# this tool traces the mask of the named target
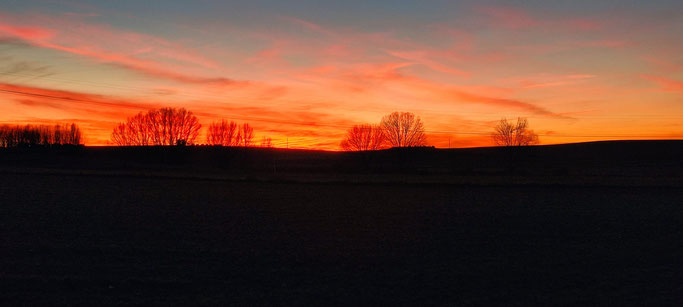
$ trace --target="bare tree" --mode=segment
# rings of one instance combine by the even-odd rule
[[[151,124],[149,121],[148,114],[140,112],[134,116],[128,118],[125,123],[120,123],[114,130],[112,134],[112,141],[119,146],[144,146],[153,145],[151,129]]]
[[[272,139],[269,137],[262,137],[260,147],[267,148],[271,148],[273,147],[272,143]]]
[[[81,143],[82,135],[82,134],[79,127],[73,123],[69,126],[68,136],[67,134],[66,140],[66,144],[72,144],[77,145]]]
[[[252,145],[253,140],[254,136],[253,133],[253,129],[248,123],[244,123],[239,127],[238,138],[238,146],[248,147]]]
[[[426,137],[423,124],[420,118],[409,112],[394,112],[383,117],[380,124],[382,130],[388,143],[394,147],[414,147],[426,145]]]
[[[348,151],[359,151],[378,150],[384,148],[386,143],[386,139],[385,134],[380,126],[367,124],[355,125],[352,128],[348,129],[344,140],[340,143],[341,149]]]
[[[126,122],[118,125],[112,133],[112,141],[116,144],[122,146],[172,145],[181,144],[193,144],[199,132],[201,125],[191,111],[188,111],[183,108],[178,109],[172,108],[163,108],[156,110],[151,110],[146,113],[141,112],[134,116],[128,118]]]
[[[0,127],[0,148],[8,147],[7,144],[7,142],[9,138],[8,133],[9,135],[9,129],[7,125],[3,125],[1,126]]]
[[[233,121],[228,122],[222,119],[221,122],[215,122],[210,125],[207,137],[207,142],[209,145],[232,146],[239,146],[238,133],[238,125]]]
[[[525,146],[537,144],[539,143],[538,135],[531,130],[528,129],[528,122],[526,118],[518,118],[516,123],[511,123],[503,117],[495,127],[495,130],[492,136],[494,143],[498,146]]]
[[[172,108],[163,108],[156,110],[148,111],[148,117],[151,124],[151,134],[155,145],[175,145],[180,141],[188,144],[192,144],[196,138],[201,127],[196,117],[192,112],[182,108],[178,109]]]

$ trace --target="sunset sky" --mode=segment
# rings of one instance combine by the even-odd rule
[[[12,124],[77,122],[84,131],[86,145],[108,145],[113,126],[138,112],[165,106],[184,107],[196,114],[204,126],[199,142],[203,143],[207,125],[221,119],[249,122],[254,128],[257,141],[267,135],[280,148],[288,140],[290,147],[337,150],[346,129],[355,124],[375,123],[392,111],[411,111],[424,120],[430,146],[453,147],[490,146],[493,127],[500,118],[526,117],[543,144],[613,139],[683,139],[683,1],[504,1],[233,1],[104,1],[20,1],[0,0],[0,123]]]

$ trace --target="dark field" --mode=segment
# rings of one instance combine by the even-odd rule
[[[683,270],[680,266],[683,237],[683,190],[680,185],[654,185],[496,184],[425,184],[379,183],[368,184],[174,178],[127,175],[66,175],[44,170],[24,173],[17,171],[0,173],[0,303],[4,305],[110,304],[349,305],[353,304],[394,305],[679,305],[683,303]]]

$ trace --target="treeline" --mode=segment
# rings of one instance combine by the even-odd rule
[[[195,145],[202,126],[195,115],[183,108],[163,108],[139,113],[128,118],[126,122],[120,123],[112,133],[111,139],[113,143],[120,146],[185,145]],[[427,145],[427,137],[423,122],[418,116],[409,112],[393,112],[383,117],[378,124],[367,124],[355,125],[349,129],[340,144],[341,149],[348,151],[359,151],[378,150],[393,147],[422,147]],[[213,146],[246,147],[257,146],[254,141],[254,129],[247,123],[237,123],[233,121],[220,120],[209,125],[205,144]],[[502,146],[524,146],[538,144],[538,135],[529,129],[528,121],[524,118],[518,118],[516,123],[511,123],[504,118],[494,127],[494,131],[491,135],[495,145]],[[272,139],[263,136],[260,147],[272,147]]]
[[[177,145],[181,146],[196,144],[199,133],[202,126],[195,115],[190,111],[183,108],[162,108],[139,113],[129,118],[124,122],[116,126],[111,135],[111,139],[114,144],[121,146],[160,146]],[[205,144],[216,146],[235,146],[246,147],[255,146],[254,139],[254,129],[247,123],[238,124],[234,122],[224,120],[210,124]],[[265,147],[272,147],[270,138],[263,137],[260,146]]]
[[[66,145],[80,145],[82,140],[82,135],[80,129],[76,124],[72,124],[48,126],[49,125],[26,125],[22,126],[18,125],[15,126],[5,125],[0,126],[0,147],[6,148],[11,147],[26,147],[43,146]]]
[[[209,126],[209,130],[207,136],[207,144],[217,146],[240,146],[247,147],[252,145],[254,136],[253,129],[248,123],[238,124],[233,121],[227,122],[229,121],[221,120],[223,121],[213,123]]]
[[[377,150],[392,147],[417,147],[426,146],[426,137],[424,125],[420,118],[409,112],[394,112],[383,117],[378,125],[368,124],[356,125],[347,130],[347,134],[340,144],[341,148],[348,151],[360,151]]]
[[[383,117],[378,125],[368,124],[355,125],[347,130],[346,135],[339,145],[344,151],[365,151],[378,150],[391,147],[417,147],[426,146],[427,140],[424,125],[420,118],[409,112],[394,112]],[[496,146],[526,146],[539,144],[539,135],[529,128],[529,124],[526,118],[519,117],[516,123],[512,123],[504,118],[497,123],[491,136]]]
[[[113,143],[120,146],[174,146],[195,145],[202,126],[192,112],[182,108],[162,108],[136,114],[114,128],[111,137]],[[421,147],[427,144],[426,131],[420,118],[409,112],[393,112],[383,117],[378,124],[369,124],[355,125],[348,130],[340,145],[343,150],[352,151],[378,150],[391,147]],[[0,125],[0,147],[20,147],[66,145],[81,145],[82,135],[78,126],[72,123],[64,125],[28,125],[20,126]],[[233,121],[220,120],[209,125],[205,144],[212,146],[249,147],[255,146],[272,147],[272,140],[268,137],[262,137],[259,145],[255,143],[254,129],[247,123],[237,123]],[[518,118],[516,123],[501,118],[491,135],[495,146],[522,146],[539,144],[539,136],[530,129],[526,118]]]

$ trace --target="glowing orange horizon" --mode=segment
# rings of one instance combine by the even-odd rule
[[[683,43],[672,37],[674,31],[647,24],[666,21],[636,20],[640,30],[624,36],[622,28],[634,26],[625,19],[576,16],[568,14],[544,15],[533,10],[503,6],[497,7],[471,7],[466,18],[396,28],[374,29],[318,23],[302,18],[278,15],[263,26],[210,23],[167,25],[173,32],[120,25],[134,17],[117,15],[115,23],[96,14],[48,14],[29,11],[0,13],[0,47],[4,47],[0,67],[0,124],[41,124],[75,122],[81,126],[86,146],[108,145],[113,126],[138,112],[161,107],[184,107],[197,115],[203,126],[198,143],[204,143],[208,124],[223,119],[252,124],[257,144],[262,137],[270,137],[276,147],[338,150],[346,129],[356,124],[378,123],[382,116],[394,111],[413,112],[424,120],[429,144],[441,148],[491,146],[490,132],[500,118],[526,117],[543,144],[632,139],[683,139],[683,64],[676,55],[683,51]],[[673,21],[667,26],[683,30],[682,23]]]

